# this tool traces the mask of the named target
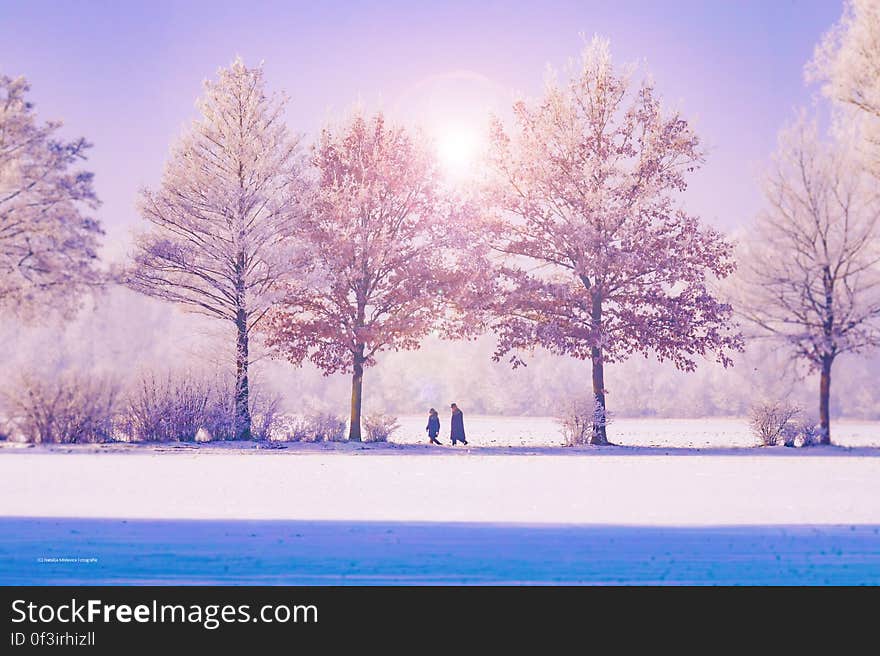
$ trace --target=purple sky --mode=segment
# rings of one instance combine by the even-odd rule
[[[64,119],[67,135],[83,135],[95,144],[89,161],[103,205],[98,214],[107,227],[110,253],[125,252],[132,228],[140,224],[133,205],[138,187],[157,184],[170,145],[194,115],[194,101],[205,78],[240,54],[249,65],[264,61],[270,90],[284,90],[291,96],[290,127],[308,135],[359,100],[369,109],[381,108],[401,118],[425,116],[432,121],[471,119],[490,108],[501,112],[515,93],[539,94],[547,63],[560,67],[581,49],[581,33],[608,36],[617,62],[644,60],[665,99],[692,120],[712,152],[688,192],[687,208],[730,230],[748,223],[760,207],[759,172],[774,149],[778,129],[793,116],[795,107],[810,104],[817,91],[804,85],[802,71],[818,39],[842,13],[837,0],[768,0],[517,2],[193,2],[57,2],[0,0],[0,72],[28,77],[41,119]]]

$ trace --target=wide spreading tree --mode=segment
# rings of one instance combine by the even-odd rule
[[[494,174],[491,189],[498,212],[494,237],[495,249],[506,257],[498,272],[505,296],[497,302],[494,329],[499,338],[495,359],[508,355],[514,365],[522,363],[520,351],[540,346],[553,352],[591,361],[595,407],[591,444],[607,444],[605,363],[620,361],[634,353],[651,354],[684,370],[694,370],[698,357],[713,354],[724,366],[731,364],[730,351],[741,347],[741,338],[732,325],[732,308],[718,299],[711,290],[712,280],[727,277],[735,268],[730,242],[680,207],[675,196],[686,189],[687,176],[701,164],[704,156],[698,137],[680,114],[664,110],[651,82],[632,84],[633,69],[615,70],[608,42],[597,38],[588,45],[564,82],[549,79],[542,99],[532,103],[521,101],[514,104],[514,123],[511,129],[494,120],[489,160]]]
[[[38,124],[33,106],[26,97],[30,87],[25,79],[0,75],[0,304],[26,318],[35,318],[55,309],[67,313],[76,308],[81,293],[101,283],[104,277],[97,266],[99,239],[103,232],[99,222],[87,214],[98,206],[91,173],[73,168],[83,160],[90,145],[82,138],[71,141],[60,140],[56,135],[62,123],[55,121]]]
[[[139,237],[128,281],[133,288],[149,295],[178,303],[191,310],[231,323],[235,331],[235,435],[240,440],[251,436],[248,371],[250,334],[272,305],[285,278],[295,273],[298,256],[291,240],[299,211],[302,186],[298,140],[289,133],[284,120],[285,98],[266,95],[262,68],[248,68],[238,59],[228,68],[220,69],[217,80],[205,82],[205,95],[198,103],[202,116],[174,148],[158,190],[143,190],[139,207],[143,218],[151,224],[151,230]]]
[[[744,314],[785,346],[795,360],[806,362],[811,370],[819,373],[819,415],[822,443],[831,443],[830,408],[832,367],[838,356],[848,353],[859,354],[880,346],[880,199],[875,180],[861,165],[850,142],[822,142],[816,122],[802,117],[782,134],[779,148],[765,187],[766,209],[758,219],[743,269]]]
[[[313,282],[306,284],[291,283],[281,304],[271,313],[266,325],[267,341],[282,356],[297,364],[309,359],[326,374],[341,372],[352,374],[349,440],[360,441],[364,371],[381,351],[417,349],[422,338],[432,332],[461,336],[470,330],[461,308],[478,292],[487,268],[480,265],[479,238],[468,227],[473,214],[472,207],[444,189],[429,143],[417,133],[388,123],[381,114],[369,117],[357,113],[344,124],[324,129],[313,149],[311,161],[317,176],[316,188],[297,238],[312,254]]]

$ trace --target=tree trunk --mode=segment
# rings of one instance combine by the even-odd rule
[[[598,347],[591,347],[592,371],[592,380],[593,394],[595,403],[594,410],[592,435],[590,443],[596,445],[605,445],[609,444],[606,431],[606,411],[604,377],[604,366],[602,350]]]
[[[239,308],[236,319],[237,341],[236,364],[235,414],[234,429],[235,438],[241,440],[249,440],[252,436],[252,424],[249,406],[249,393],[248,370],[249,351],[246,312]]]
[[[822,359],[821,365],[820,382],[819,409],[821,433],[819,441],[820,444],[831,444],[830,429],[830,397],[831,369],[833,362],[833,356],[825,355]]]
[[[594,401],[593,430],[590,443],[596,445],[605,445],[609,444],[606,431],[607,422],[604,377],[604,366],[603,353],[600,346],[591,346],[592,382]],[[592,311],[591,315],[594,332],[600,332],[602,323],[602,311],[601,296],[594,291],[592,301]]]
[[[818,439],[820,444],[831,444],[830,429],[830,397],[831,369],[836,352],[836,348],[831,353],[825,352],[821,356],[819,409],[821,434]],[[823,284],[825,292],[825,297],[823,331],[827,343],[834,344],[834,336],[835,314],[833,289],[834,283],[834,275],[827,263],[823,268]]]
[[[362,395],[363,377],[363,359],[364,345],[360,345],[358,354],[357,352],[354,357],[352,383],[350,422],[349,441],[362,442],[361,429]]]

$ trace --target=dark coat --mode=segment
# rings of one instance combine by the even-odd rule
[[[430,415],[427,423],[426,429],[431,437],[435,437],[439,434],[440,428],[440,421],[438,415]]]
[[[457,410],[452,412],[451,421],[451,431],[450,436],[453,441],[466,441],[463,419],[463,413],[459,410]]]

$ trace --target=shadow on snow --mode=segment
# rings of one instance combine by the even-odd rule
[[[332,521],[253,521],[0,518],[0,585],[197,584],[318,585],[417,584],[880,584],[880,525],[829,526],[644,527],[596,525],[584,526]]]

